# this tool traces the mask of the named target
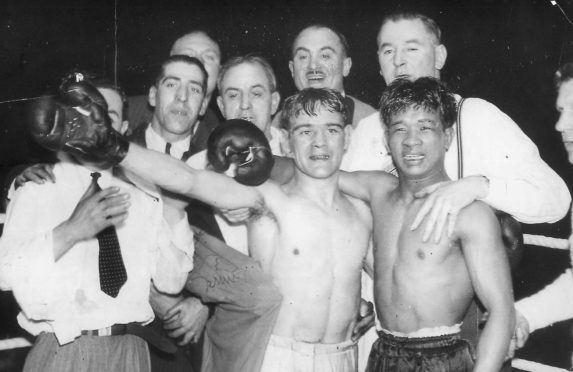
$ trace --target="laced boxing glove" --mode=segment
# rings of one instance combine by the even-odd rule
[[[520,263],[523,253],[523,235],[520,223],[507,213],[495,210],[495,214],[499,221],[502,239],[505,248],[512,273],[514,273]]]
[[[269,178],[274,163],[274,159],[267,139],[262,131],[252,123],[241,119],[232,119],[222,123],[212,132],[208,139],[207,146],[207,158],[212,167],[216,172],[223,173],[231,169],[234,177],[236,181],[244,185],[255,186],[262,184]]]
[[[61,150],[69,153],[82,163],[89,163],[96,164],[102,168],[108,168],[121,162],[127,153],[129,142],[111,127],[111,121],[107,113],[107,105],[104,98],[95,87],[84,81],[70,80],[62,83],[56,96],[45,97],[32,101],[26,109],[26,122],[29,132],[34,140],[40,145],[51,151],[57,151]]]

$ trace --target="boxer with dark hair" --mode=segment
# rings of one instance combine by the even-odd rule
[[[28,183],[17,190],[9,206],[0,248],[0,285],[3,290],[12,290],[22,310],[18,318],[20,325],[37,338],[26,360],[24,371],[114,371],[118,370],[149,371],[149,351],[145,341],[167,352],[173,352],[174,346],[147,332],[144,326],[155,317],[148,301],[151,283],[161,292],[175,294],[180,292],[192,267],[192,234],[185,220],[169,223],[163,219],[161,202],[159,198],[116,176],[109,167],[127,152],[126,140],[112,127],[112,121],[107,113],[114,101],[107,102],[94,86],[77,73],[64,81],[56,95],[34,101],[29,108],[27,119],[31,133],[45,147],[54,151],[67,150],[69,159],[54,165],[53,173],[59,182],[42,184]],[[83,148],[86,144],[81,135],[100,150],[87,155]],[[116,108],[119,118],[122,111]]]
[[[382,328],[370,354],[367,371],[414,371],[419,365],[429,371],[496,371],[501,368],[513,328],[513,298],[509,268],[496,217],[490,208],[478,201],[469,204],[460,211],[452,231],[440,233],[439,239],[424,241],[422,232],[410,229],[425,201],[415,195],[420,189],[449,180],[444,168],[444,157],[453,137],[453,124],[456,118],[456,99],[445,86],[433,78],[421,78],[414,81],[396,80],[384,92],[381,99],[381,115],[386,125],[386,140],[398,171],[398,182],[387,182],[389,175],[382,172],[358,172],[345,174],[341,179],[341,187],[344,191],[369,203],[371,208],[374,222],[374,293],[377,312]],[[489,312],[489,317],[478,343],[475,364],[471,344],[460,337],[460,326],[465,314],[473,299],[475,292]]]

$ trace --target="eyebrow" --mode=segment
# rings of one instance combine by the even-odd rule
[[[420,40],[421,39],[411,39],[405,41],[405,44],[415,43],[416,44],[422,44]],[[392,46],[392,43],[386,42],[384,43],[383,43],[379,46],[379,50],[383,49],[383,48]]]
[[[160,81],[160,85],[161,84],[165,83],[167,80],[174,80],[179,82],[183,81],[183,79],[179,77],[171,75],[167,75],[163,77],[164,78]],[[191,84],[196,85],[200,87],[202,87],[203,84],[202,83],[198,81],[193,79],[188,81]]]
[[[292,131],[303,128],[308,128],[314,126],[319,126],[334,127],[343,128],[344,126],[343,124],[335,123],[326,123],[324,124],[301,124],[297,125],[290,129],[292,130]]]

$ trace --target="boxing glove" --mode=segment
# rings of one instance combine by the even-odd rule
[[[91,84],[82,81],[78,82],[72,80],[62,84],[57,94],[32,101],[26,109],[26,123],[31,137],[40,145],[52,151],[57,151],[61,150],[69,153],[82,163],[96,164],[103,170],[121,162],[127,153],[129,142],[111,127],[111,121],[107,113],[107,105],[102,95]]]
[[[512,273],[514,273],[520,263],[523,253],[523,235],[520,223],[507,213],[495,210],[495,214],[499,221],[502,239],[505,248]]]
[[[235,168],[234,177],[236,181],[244,185],[255,186],[262,184],[269,178],[274,162],[273,156],[267,139],[262,131],[252,123],[241,119],[232,119],[221,123],[211,134],[208,139],[207,146],[207,158],[213,169],[218,172],[222,173],[228,171],[230,167]]]

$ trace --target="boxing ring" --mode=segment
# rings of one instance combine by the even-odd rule
[[[556,249],[565,250],[569,249],[569,241],[565,239],[560,239],[539,235],[534,235],[524,234],[524,244],[540,246]],[[512,368],[520,371],[537,372],[568,372],[568,370],[518,358],[512,360]],[[13,338],[0,340],[0,351],[21,348],[30,347],[31,343],[26,339],[22,337]],[[0,214],[0,225],[4,223],[5,219],[5,214]]]

